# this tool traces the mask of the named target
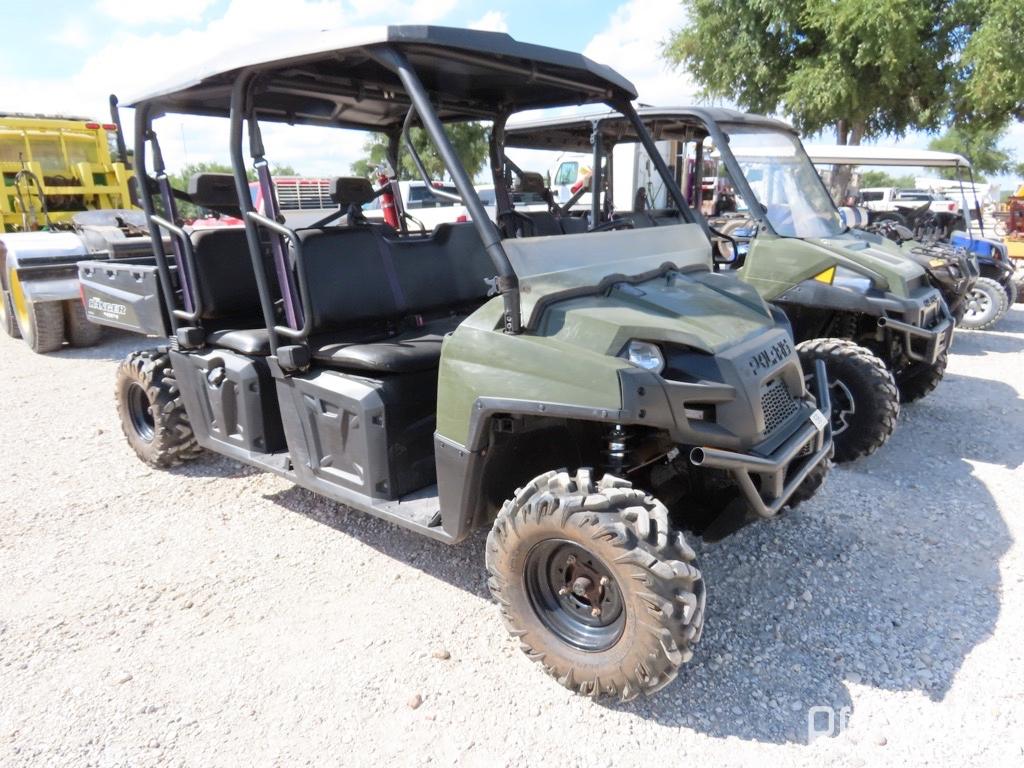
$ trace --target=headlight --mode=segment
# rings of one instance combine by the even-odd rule
[[[665,359],[659,347],[652,343],[632,339],[626,346],[621,356],[626,358],[631,364],[639,368],[655,373],[661,373],[665,366]]]

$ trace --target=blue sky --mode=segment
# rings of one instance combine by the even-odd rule
[[[13,4],[4,14],[4,43],[0,50],[0,67],[5,85],[0,91],[0,111],[58,112],[103,117],[108,93],[129,93],[163,81],[188,66],[215,57],[218,50],[282,31],[369,24],[432,23],[507,31],[518,39],[580,51],[621,71],[636,84],[642,101],[660,105],[694,102],[697,88],[685,72],[670,71],[659,57],[662,41],[686,19],[677,0],[520,0],[516,2],[484,2],[477,0],[184,0],[50,0],[45,2]],[[224,133],[216,121],[170,118],[159,128],[168,165],[173,168],[187,161],[223,159]],[[360,155],[362,139],[354,135],[328,141],[317,136],[304,139],[302,147],[281,146],[276,158],[310,174],[339,174]],[[1024,124],[1013,125],[1004,143],[1024,160]],[[881,143],[926,147],[928,136],[914,135]],[[1013,180],[1000,179],[1007,187]]]

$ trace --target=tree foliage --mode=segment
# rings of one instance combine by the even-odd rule
[[[1010,118],[1024,119],[1024,47],[1019,43],[1024,27],[1024,4],[1019,0],[716,0],[682,0],[689,12],[689,22],[672,36],[664,52],[669,61],[689,68],[707,96],[734,100],[743,108],[763,113],[784,112],[801,132],[811,135],[827,128],[835,129],[838,143],[858,144],[863,139],[887,135],[901,136],[910,130],[936,131],[950,123],[1004,127]]]
[[[691,21],[674,35],[664,51],[671,62],[687,66],[708,96],[732,99],[749,111],[768,113],[784,110],[802,133],[811,134],[834,127],[839,143],[857,144],[865,138],[887,134],[902,134],[911,129],[937,130],[947,116],[952,73],[943,64],[956,55],[970,0],[760,0],[684,0]]]
[[[979,27],[966,44],[961,62],[963,75],[958,93],[956,111],[962,121],[991,126],[1004,125],[1008,119],[1024,120],[1024,46],[1021,42],[1024,31],[1024,4],[1019,0],[977,0],[984,10]]]
[[[488,155],[489,128],[481,123],[454,123],[445,126],[446,133],[468,174],[473,178],[484,165]],[[419,128],[412,128],[409,136],[432,180],[443,180],[446,172],[443,162],[425,131]],[[386,159],[388,140],[386,134],[376,133],[370,135],[364,146],[366,157],[352,164],[351,169],[354,174],[365,177],[370,176],[376,167]],[[400,180],[420,179],[419,174],[403,141],[399,154],[399,168],[395,169]]]
[[[863,189],[868,188],[888,187],[899,188],[914,188],[916,183],[914,176],[908,174],[897,176],[893,176],[884,171],[874,170],[862,171],[859,175],[859,188]]]
[[[1014,168],[1014,154],[1010,151],[1000,148],[999,143],[1004,131],[1000,128],[989,127],[982,122],[970,128],[954,126],[930,142],[929,149],[961,154],[969,160],[977,180],[979,173],[1001,174],[1011,172]],[[942,169],[945,178],[956,178],[955,169]]]

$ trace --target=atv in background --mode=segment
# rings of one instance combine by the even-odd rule
[[[926,190],[893,190],[904,194],[888,196],[895,199],[876,199],[880,190],[848,188],[832,190],[840,199],[869,209],[868,220],[850,224],[881,234],[900,244],[912,240],[923,243],[937,260],[943,258],[949,247],[966,250],[975,262],[979,277],[967,292],[966,300],[960,306],[951,301],[945,289],[944,295],[957,316],[958,325],[969,330],[993,327],[1017,299],[1019,279],[1006,244],[997,237],[986,236],[982,206],[989,201],[989,188],[975,181],[969,161],[957,153],[878,146],[811,145],[806,146],[807,155],[819,167],[824,178],[835,178],[840,167],[852,168],[841,177],[857,180],[856,167],[935,168],[954,173],[955,180],[918,178],[916,183],[938,189],[937,194]],[[941,194],[941,202],[932,201],[934,195]],[[921,198],[916,205],[909,197]]]
[[[136,161],[153,249],[150,265],[81,264],[85,296],[121,319],[136,317],[139,331],[168,336],[166,344],[128,356],[117,373],[116,400],[125,436],[142,461],[170,467],[207,449],[272,472],[316,493],[441,542],[457,543],[481,526],[491,527],[485,551],[490,587],[513,638],[561,684],[581,694],[628,699],[663,688],[691,656],[704,624],[706,587],[680,527],[700,520],[700,504],[722,503],[765,519],[814,495],[825,477],[832,448],[825,383],[811,396],[786,323],[747,285],[712,270],[710,242],[677,188],[661,227],[639,230],[618,221],[587,228],[585,220],[515,210],[506,181],[503,139],[507,104],[526,111],[599,103],[630,115],[663,183],[672,177],[631,106],[636,90],[617,73],[578,54],[517,42],[506,34],[424,26],[332,31],[267,41],[221,58],[239,68],[187,72],[179,82],[135,99]],[[386,134],[393,168],[403,139],[425,182],[428,176],[407,132],[422,125],[456,190],[427,188],[466,207],[472,221],[439,225],[432,232],[404,231],[365,218],[361,209],[378,194],[366,178],[337,179],[332,196],[345,216],[297,231],[254,209],[245,174],[251,163],[266,201],[276,200],[260,127],[270,123],[276,142],[310,124]],[[234,174],[205,174],[192,179],[191,199],[243,220],[245,225],[187,233],[176,221],[173,190],[159,160],[157,117],[170,112],[224,117]],[[489,119],[498,227],[491,221],[446,132],[446,124]]]
[[[988,329],[998,323],[1016,298],[1017,292],[1012,263],[1005,255],[1005,246],[999,243],[986,243],[968,239],[963,233],[954,231],[951,242],[944,242],[944,233],[956,228],[956,223],[935,221],[942,217],[922,207],[902,214],[881,214],[869,217],[869,223],[858,228],[901,244],[911,243],[910,252],[923,266],[932,266],[933,282],[943,293],[958,326],[970,330]],[[960,259],[976,277],[969,285],[965,293],[958,289],[953,270],[939,271],[933,267],[952,260],[954,252],[964,258]],[[976,252],[982,248],[986,249],[987,256],[983,271]],[[975,247],[975,253],[968,252],[968,246]]]

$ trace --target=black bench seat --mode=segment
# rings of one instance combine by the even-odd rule
[[[401,239],[360,226],[301,231],[306,277],[310,290],[312,331],[306,343],[315,362],[334,368],[375,374],[412,373],[438,368],[442,341],[473,309],[487,299],[486,278],[495,273],[472,224],[440,225],[430,238]],[[269,355],[268,331],[240,324],[228,325],[207,333],[207,343],[249,355]]]

